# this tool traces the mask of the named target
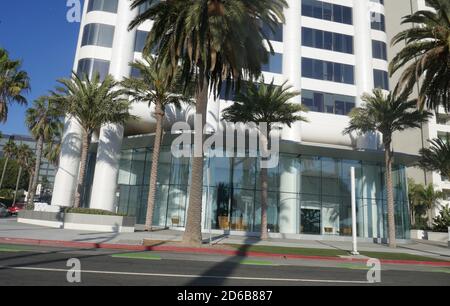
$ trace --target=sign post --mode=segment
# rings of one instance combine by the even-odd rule
[[[357,256],[355,255],[359,255],[359,253],[357,249],[357,222],[356,201],[356,188],[355,171],[355,167],[351,167],[351,198],[352,220],[352,250],[351,254]]]

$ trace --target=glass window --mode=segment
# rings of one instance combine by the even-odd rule
[[[374,69],[374,84],[375,88],[379,88],[387,90],[389,90],[389,79],[388,72],[380,70]]]
[[[269,63],[263,65],[262,67],[262,71],[263,71],[280,74],[282,73],[282,67],[283,55],[278,53],[274,53],[276,54],[270,55],[269,62]]]
[[[268,39],[274,41],[283,42],[283,24],[279,24],[274,28],[276,29],[272,29],[266,24],[264,24],[262,30],[262,32],[266,35]]]
[[[353,37],[348,35],[319,30],[303,27],[302,30],[302,44],[303,46],[316,48],[351,54],[353,54]]]
[[[101,11],[113,13],[117,13],[118,7],[118,0],[89,0],[88,11],[87,9],[88,12],[95,11]]]
[[[385,16],[383,14],[377,13],[372,13],[371,23],[371,27],[373,30],[377,30],[385,32],[386,30],[385,20]]]
[[[326,80],[341,83],[354,84],[354,67],[350,65],[343,64],[324,61],[313,59],[306,58],[302,58],[302,77],[312,78],[320,80]],[[335,73],[333,73],[334,70],[339,70]],[[341,76],[341,72],[343,77],[339,78]]]
[[[321,235],[321,207],[320,196],[302,194],[301,197],[300,222],[300,233],[304,234],[317,235]]]
[[[372,42],[372,46],[373,58],[385,60],[387,60],[387,47],[385,42],[374,40]]]
[[[341,23],[348,24],[353,24],[352,12],[352,8],[327,2],[318,1],[314,0],[302,0],[302,15],[305,16],[325,20]]]
[[[101,81],[102,80],[107,76],[109,72],[110,62],[105,60],[96,59],[90,58],[86,58],[84,59],[79,60],[78,64],[77,73],[80,77],[82,77],[86,74],[89,78],[93,78],[94,74],[99,73],[100,77]]]
[[[115,29],[114,26],[103,24],[97,24],[89,24],[84,27],[82,42],[82,46],[92,45],[111,48],[113,45],[114,33]]]
[[[136,36],[134,50],[136,52],[143,52],[146,42],[148,34],[148,32],[139,30],[136,32]]]
[[[304,89],[302,91],[302,103],[309,108],[310,111],[317,112],[323,112],[332,113],[340,115],[347,115],[355,106],[355,97],[327,93],[315,92]],[[340,66],[336,66],[333,71],[335,75],[339,73]]]

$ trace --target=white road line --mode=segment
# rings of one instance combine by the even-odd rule
[[[220,276],[189,275],[177,274],[168,274],[150,273],[124,272],[106,271],[84,270],[79,271],[73,270],[69,270],[72,272],[78,272],[86,274],[122,275],[127,276],[157,277],[188,278],[196,278],[217,279],[240,280],[264,281],[285,282],[298,282],[321,283],[351,284],[370,284],[366,281],[359,281],[337,280],[328,280],[306,279],[298,279],[268,278],[246,277]],[[69,271],[64,269],[48,268],[24,267],[18,267],[0,266],[0,269],[21,270],[35,271],[52,272],[62,272],[66,273]]]

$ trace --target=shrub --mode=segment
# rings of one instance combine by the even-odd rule
[[[115,216],[126,216],[125,214],[121,214],[115,213],[108,211],[96,209],[84,208],[74,208],[70,207],[64,209],[64,213],[84,214],[96,215]]]
[[[32,204],[27,204],[25,210],[30,211],[34,211],[35,207],[33,202]]]
[[[450,227],[450,206],[446,206],[440,211],[440,215],[435,218],[434,219],[433,230],[437,232],[446,232],[448,231],[448,227]]]

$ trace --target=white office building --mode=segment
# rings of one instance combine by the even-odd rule
[[[298,123],[282,130],[279,166],[269,170],[269,201],[268,216],[269,230],[273,236],[300,238],[314,236],[344,239],[351,235],[350,167],[356,167],[357,179],[357,208],[358,234],[361,239],[387,238],[387,215],[383,160],[379,135],[351,136],[342,133],[349,123],[348,112],[361,103],[360,96],[376,87],[388,89],[387,35],[385,29],[385,8],[382,0],[288,0],[289,8],[285,10],[286,22],[271,38],[275,53],[264,67],[264,80],[273,80],[279,85],[286,80],[303,94],[295,102],[309,106],[308,123]],[[155,121],[147,104],[133,105],[133,114],[140,118],[123,126],[111,125],[104,126],[95,137],[91,150],[87,183],[85,189],[84,206],[112,211],[117,211],[136,217],[138,223],[143,225],[145,218]],[[127,26],[140,10],[130,11],[128,0],[90,0],[85,3],[74,67],[77,72],[111,74],[119,80],[134,73],[127,63],[141,58],[145,37],[151,26],[151,21],[130,32]],[[224,232],[253,234],[259,232],[261,215],[258,159],[250,157],[228,158],[206,157],[204,189],[204,201],[202,227],[204,231]],[[171,135],[170,128],[177,120],[191,123],[192,111],[188,108],[181,111],[167,108],[166,131],[160,162],[154,225],[183,230],[189,204],[190,158],[175,158],[170,151],[171,142],[178,135]],[[67,120],[60,167],[56,177],[53,205],[70,206],[73,202],[79,166],[80,129],[74,120]],[[407,200],[405,168],[411,160],[409,155],[396,153],[394,177],[397,232],[399,238],[409,238],[409,216]],[[232,103],[222,95],[219,100],[209,99],[207,123],[213,131],[220,125],[221,111]]]

